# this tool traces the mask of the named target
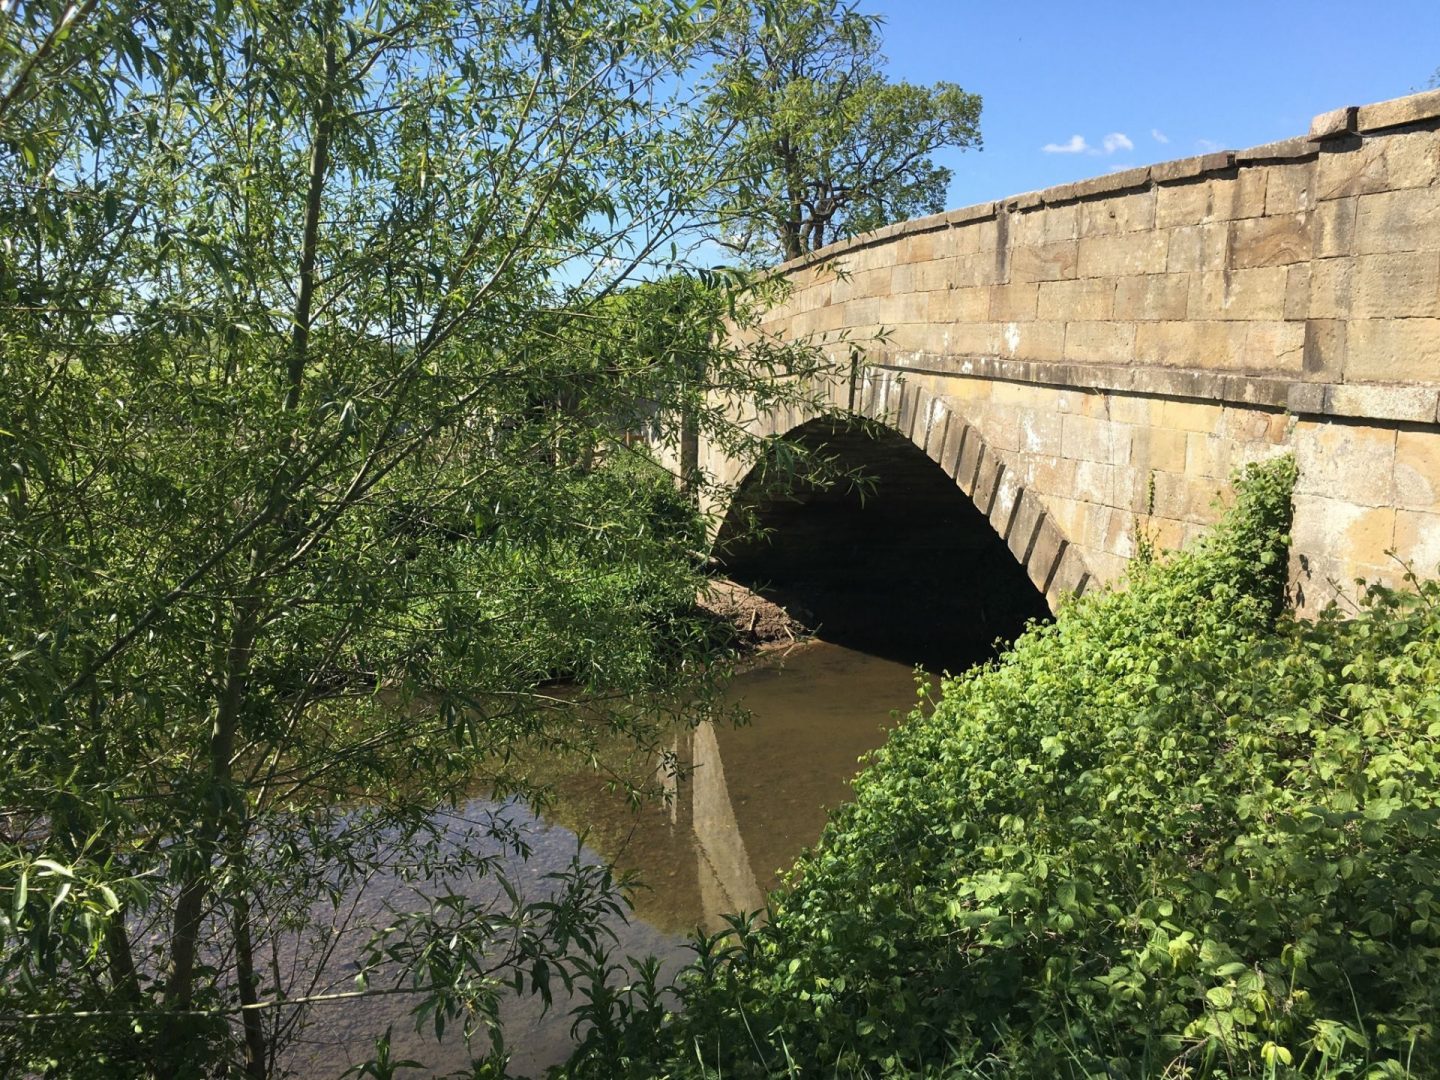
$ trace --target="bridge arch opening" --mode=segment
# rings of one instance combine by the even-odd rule
[[[787,438],[828,458],[837,474],[859,474],[864,482],[774,484],[770,462],[755,467],[740,486],[717,536],[715,552],[724,574],[790,610],[828,641],[937,671],[957,672],[994,656],[996,642],[1014,640],[1030,619],[1049,620],[1047,601],[986,518],[946,472],[905,436],[871,421],[822,419],[798,426]]]

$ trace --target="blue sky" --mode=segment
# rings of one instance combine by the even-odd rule
[[[1001,3],[952,0],[862,0],[861,10],[884,16],[884,45],[893,79],[917,82],[951,81],[983,96],[983,152],[945,152],[936,158],[954,170],[948,206],[957,207],[1132,166],[1224,148],[1241,148],[1305,133],[1313,115],[1341,106],[1384,100],[1424,88],[1440,64],[1440,0],[1372,0],[1368,3],[1282,0],[1196,2],[1181,0]]]

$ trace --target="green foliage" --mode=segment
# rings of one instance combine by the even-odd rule
[[[951,171],[935,164],[930,156],[942,148],[979,146],[980,98],[949,82],[927,87],[889,82],[883,71],[878,17],[863,15],[847,0],[761,0],[739,6],[722,28],[710,101],[715,123],[735,130],[736,150],[718,207],[723,239],[735,249],[768,260],[776,252],[788,260],[829,243],[920,214],[942,211]]]
[[[1247,470],[1234,507],[1196,549],[1135,567],[1125,589],[1072,602],[1051,626],[1032,628],[998,664],[948,681],[932,712],[918,711],[890,738],[772,904],[768,925],[696,943],[700,956],[681,984],[685,1012],[663,1028],[668,1057],[631,1070],[677,1075],[1232,1076],[1436,1076],[1440,891],[1440,585],[1406,593],[1369,589],[1357,617],[1300,622],[1282,613],[1292,463],[1287,459]]]
[[[338,993],[406,992],[426,1027],[492,1027],[503,987],[543,994],[569,980],[618,903],[614,881],[581,865],[551,883],[559,899],[511,894],[501,857],[525,846],[502,822],[476,823],[459,839],[432,811],[474,793],[544,798],[514,764],[525,750],[576,750],[607,737],[656,746],[680,713],[703,712],[724,670],[709,638],[689,617],[701,530],[691,504],[627,447],[645,426],[673,451],[677,411],[740,455],[755,441],[701,401],[705,391],[809,407],[797,380],[816,360],[808,348],[756,338],[743,350],[726,345],[721,319],[748,330],[767,284],[692,272],[674,253],[707,204],[726,133],[692,121],[703,104],[686,74],[711,39],[711,9],[673,0],[373,0],[86,0],[78,4],[19,1],[0,8],[0,765],[0,1074],[68,1076],[269,1075],[307,1016]],[[365,934],[338,935],[352,897],[377,879],[396,883],[391,905]],[[349,961],[388,984],[354,988]],[[636,278],[665,271],[670,284],[632,290]],[[488,900],[462,891],[479,878],[495,883]]]

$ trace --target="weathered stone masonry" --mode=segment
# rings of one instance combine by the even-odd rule
[[[848,370],[849,342],[863,343],[868,363],[854,388],[841,376],[830,389],[836,401],[894,425],[940,463],[984,512],[1049,599],[1115,577],[1135,551],[1140,529],[1162,546],[1178,546],[1210,524],[1236,465],[1290,450],[1299,463],[1292,582],[1304,607],[1314,609],[1357,576],[1394,582],[1403,572],[1390,550],[1430,577],[1440,564],[1440,97],[1439,91],[1317,116],[1309,135],[1264,146],[1167,162],[898,224],[783,266],[794,290],[766,319],[762,332],[825,343],[842,374]],[[767,431],[785,431],[809,418],[774,414],[753,421]],[[710,466],[733,478],[740,467],[713,454]]]

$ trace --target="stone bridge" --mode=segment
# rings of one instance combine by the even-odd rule
[[[968,518],[950,523],[955,530],[984,522],[1051,608],[1060,596],[1115,579],[1146,536],[1162,548],[1181,545],[1213,523],[1237,465],[1289,451],[1299,464],[1291,585],[1302,608],[1314,611],[1359,577],[1396,582],[1409,561],[1423,577],[1435,575],[1440,558],[1440,91],[1319,115],[1305,135],[1241,151],[1224,151],[1111,174],[890,226],[782,266],[793,290],[764,320],[761,333],[820,342],[834,359],[838,376],[825,391],[836,404],[886,425],[903,449],[876,444],[882,459],[914,459],[963,494]],[[811,415],[738,416],[756,431],[821,436]],[[721,477],[739,483],[746,468],[702,444],[700,462]],[[852,346],[860,346],[865,362],[852,369]]]

